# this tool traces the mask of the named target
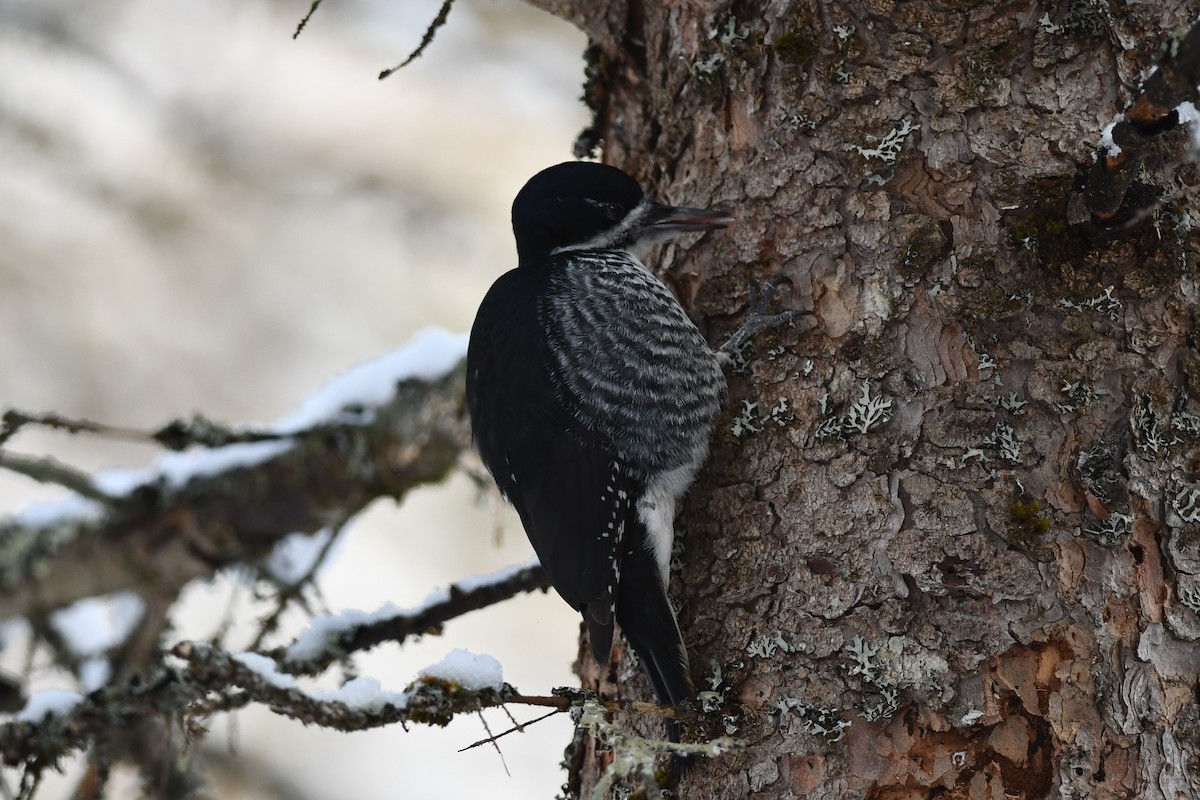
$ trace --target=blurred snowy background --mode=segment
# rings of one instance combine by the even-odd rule
[[[572,141],[587,119],[580,102],[584,37],[564,23],[513,0],[460,0],[425,56],[381,83],[375,77],[414,49],[442,0],[326,0],[298,41],[290,38],[308,0],[0,0],[0,408],[47,411],[147,429],[196,412],[232,424],[273,420],[340,371],[401,345],[427,324],[465,332],[488,284],[516,261],[507,220],[510,200],[526,179],[543,166],[570,159]],[[216,797],[375,798],[553,798],[563,778],[558,763],[569,736],[569,722],[558,717],[501,740],[508,771],[493,749],[455,750],[487,735],[477,720],[461,719],[444,730],[394,728],[352,735],[322,732],[252,708],[215,725],[204,747],[231,767]],[[531,552],[516,519],[460,475],[397,506],[380,503],[353,524],[318,581],[330,610],[416,604],[436,586],[526,559]],[[455,646],[497,656],[509,682],[532,694],[570,683],[578,620],[555,595],[521,598],[452,623],[444,635],[362,657],[363,672],[396,691]],[[249,636],[259,613],[246,582],[225,575],[214,584],[190,587],[177,614],[179,639],[209,637],[229,614]],[[149,447],[23,431],[13,450],[58,458],[85,469],[145,465],[155,454]],[[0,515],[62,493],[0,472]],[[27,633],[11,622],[2,627],[3,666],[10,674],[28,669]],[[36,652],[32,664],[35,688],[69,686]],[[74,762],[40,797],[67,797],[81,764]],[[490,720],[494,732],[508,727],[499,711]],[[304,618],[292,614],[288,630],[299,631]]]

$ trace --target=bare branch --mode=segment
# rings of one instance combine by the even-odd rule
[[[36,458],[0,451],[0,467],[43,483],[58,485],[71,490],[85,498],[101,503],[110,503],[112,498],[95,486],[88,474],[68,465],[49,457]]]
[[[156,443],[168,449],[179,451],[194,446],[213,448],[239,443],[288,440],[292,434],[255,430],[234,430],[196,414],[191,420],[176,419],[154,431],[108,424],[51,413],[36,414],[9,408],[0,419],[0,445],[4,443],[24,427],[37,426],[73,434],[87,433],[115,440]]]
[[[378,80],[384,80],[396,71],[410,64],[423,53],[432,42],[438,30],[445,24],[454,0],[443,0],[443,3],[437,15],[427,28],[421,41],[416,49],[401,63],[395,67],[383,71],[378,75]]]
[[[99,433],[116,438],[144,439],[145,435],[141,432],[113,426],[106,426],[86,420],[73,419],[57,414],[33,414],[10,408],[0,418],[0,444],[4,443],[24,427],[36,425],[70,433]]]
[[[321,4],[322,0],[312,0],[310,7],[301,19],[293,33],[292,37],[294,41],[302,32],[317,9]]]
[[[498,734],[492,735],[489,729],[489,736],[464,747],[459,749],[458,752],[464,752],[468,750],[476,748],[485,744],[495,744],[498,739],[515,732],[522,732],[530,726],[556,715],[562,711],[555,709],[545,714],[523,723],[519,723],[513,720],[514,726]]]

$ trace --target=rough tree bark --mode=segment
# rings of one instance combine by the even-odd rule
[[[932,798],[1193,798],[1200,794],[1200,486],[1197,482],[1197,302],[1194,168],[1182,132],[1156,139],[1116,217],[1095,221],[1080,190],[1105,124],[1128,107],[1158,50],[1197,11],[1192,3],[885,0],[574,4],[541,0],[537,4],[574,21],[593,38],[588,99],[598,114],[588,142],[667,200],[730,207],[739,220],[726,234],[662,252],[655,263],[716,341],[744,311],[747,280],[786,276],[797,308],[813,310],[816,329],[765,337],[732,388],[709,467],[688,498],[680,520],[682,547],[674,590],[697,679],[746,748],[687,767],[678,791],[684,797]],[[647,690],[628,659],[608,675],[581,660],[585,685],[645,698]],[[606,758],[581,744],[572,776],[585,793]]]

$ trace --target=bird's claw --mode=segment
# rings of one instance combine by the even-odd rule
[[[729,354],[735,352],[747,340],[763,330],[792,324],[801,317],[811,316],[811,312],[803,311],[789,311],[771,315],[766,313],[777,289],[781,286],[791,286],[791,282],[785,277],[780,275],[764,283],[749,281],[748,292],[748,303],[749,311],[745,320],[735,333],[719,348],[718,353]]]
[[[748,303],[750,310],[749,317],[764,316],[777,289],[782,286],[791,286],[790,280],[779,274],[767,282],[759,283],[752,280],[748,282]]]

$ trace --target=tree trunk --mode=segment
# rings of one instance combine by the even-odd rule
[[[747,281],[786,277],[795,291],[783,303],[813,312],[814,328],[763,335],[732,383],[710,463],[680,511],[680,567],[671,587],[705,703],[722,708],[725,731],[684,725],[692,739],[730,732],[746,747],[685,767],[679,797],[755,798],[1195,798],[1200,791],[1200,447],[1200,407],[1187,394],[1198,383],[1196,237],[1190,228],[1197,176],[1182,132],[1163,135],[1116,218],[1101,223],[1071,209],[1105,124],[1127,107],[1160,45],[1191,17],[1186,2],[906,2],[606,3],[565,5],[542,0],[592,35],[590,100],[604,160],[628,170],[665,201],[732,208],[737,226],[690,246],[667,247],[652,261],[716,343],[747,311]],[[642,700],[649,692],[632,664],[602,676],[584,659],[584,682]],[[573,775],[587,793],[604,763],[590,751]]]

